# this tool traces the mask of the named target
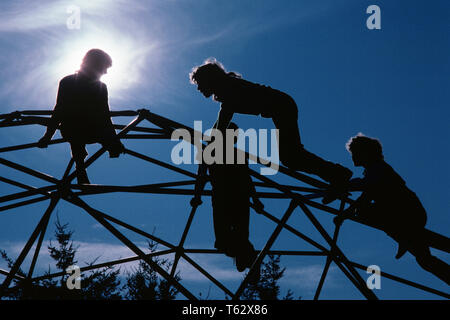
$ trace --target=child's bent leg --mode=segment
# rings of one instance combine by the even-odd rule
[[[102,144],[102,145],[109,153],[110,158],[118,158],[121,153],[124,153],[125,149],[124,145],[123,145],[113,129],[109,130],[104,131],[106,132],[101,132],[99,135],[99,140],[98,142]]]
[[[80,162],[83,162],[84,164],[84,160],[88,154],[85,148],[85,144],[80,142],[71,141],[70,143],[71,149],[71,154],[76,164]]]
[[[85,148],[85,144],[77,142],[70,142],[72,155],[73,158],[76,166],[76,169],[78,184],[90,184],[90,182],[87,175],[85,167],[84,160],[87,155],[86,149]]]
[[[292,169],[296,170],[300,170],[300,162],[301,158],[299,155],[299,151],[303,148],[297,123],[297,116],[295,119],[289,118],[274,117],[273,120],[275,126],[278,130],[278,137],[279,151],[280,161],[286,166]]]
[[[253,264],[257,256],[256,252],[252,244],[249,240],[249,222],[250,216],[249,197],[244,197],[241,199],[235,199],[234,208],[233,212],[231,213],[233,218],[232,223],[233,233],[236,239],[236,246],[237,250],[236,255],[236,266],[239,272],[241,272],[247,268],[250,268]]]
[[[352,174],[350,170],[340,165],[325,160],[306,150],[301,142],[301,140],[296,117],[277,117],[273,119],[275,125],[279,131],[279,153],[281,162],[288,167],[294,170],[302,171],[307,173],[314,174],[320,177],[324,180],[331,183],[347,182],[350,178]]]
[[[106,142],[101,144],[108,150],[110,158],[118,158],[120,154],[125,152],[125,150],[124,146],[121,142],[120,139],[116,138],[117,139],[112,139]]]
[[[231,229],[230,218],[226,216],[227,214],[227,199],[222,199],[223,195],[213,194],[212,200],[213,214],[213,222],[215,238],[215,248],[221,251],[223,251],[229,256],[234,257],[233,246],[229,244],[231,244],[233,240],[232,238]]]
[[[411,248],[410,251],[416,258],[416,260],[421,267],[425,270],[433,274],[437,277],[443,281],[448,285],[450,285],[450,267],[448,264],[432,255],[431,254],[429,248],[424,246],[416,248]]]
[[[235,235],[237,239],[236,240],[242,244],[248,242],[249,236],[249,227],[250,211],[249,202],[250,204],[248,197],[243,199],[234,199],[234,211],[229,213],[232,218],[231,224]]]

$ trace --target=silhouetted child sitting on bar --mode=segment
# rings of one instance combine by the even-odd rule
[[[50,122],[44,135],[38,142],[38,146],[42,148],[47,147],[58,126],[60,127],[62,137],[70,143],[73,158],[76,165],[77,180],[79,184],[90,184],[85,168],[84,159],[88,154],[85,148],[86,144],[99,143],[108,150],[111,158],[118,158],[119,154],[124,152],[124,147],[117,136],[111,120],[108,102],[108,94],[106,85],[100,81],[101,76],[107,73],[107,69],[113,64],[109,55],[100,49],[91,49],[85,54],[79,71],[62,79],[59,84],[57,99]]]
[[[407,187],[404,181],[384,159],[381,143],[377,140],[360,134],[351,138],[347,144],[347,148],[351,155],[355,166],[361,166],[365,169],[363,178],[355,178],[350,181],[350,190],[359,190],[363,193],[351,206],[340,215],[335,218],[335,223],[340,224],[345,218],[357,217],[367,224],[385,231],[393,239],[398,242],[399,246],[396,258],[398,259],[408,251],[415,256],[418,263],[422,268],[432,273],[448,284],[450,280],[450,268],[446,263],[431,255],[425,234],[425,226],[427,219],[427,214],[416,194]]]
[[[241,164],[237,164],[237,156],[235,153],[234,164],[226,163],[226,151],[231,152],[234,150],[226,150],[226,141],[223,144],[223,164],[216,163],[208,165],[202,163],[199,167],[199,177],[196,184],[195,191],[196,196],[191,201],[192,206],[201,204],[200,194],[206,183],[206,172],[208,168],[212,190],[213,219],[215,238],[215,248],[231,257],[236,258],[236,267],[239,272],[243,271],[247,268],[251,267],[257,256],[255,249],[249,240],[250,197],[256,207],[263,208],[263,205],[257,197],[254,185],[249,172],[249,168],[247,163]],[[238,128],[235,124],[231,122],[227,129],[237,130]],[[237,141],[237,137],[234,137],[234,145]]]
[[[220,102],[221,106],[215,128],[221,131],[225,130],[235,113],[257,115],[267,118],[271,118],[279,132],[279,153],[281,162],[290,169],[297,170],[317,175],[331,184],[329,191],[322,201],[327,204],[337,198],[353,174],[350,170],[340,165],[325,160],[306,150],[301,142],[298,124],[298,109],[294,99],[287,94],[267,86],[261,85],[242,79],[240,75],[234,72],[226,72],[222,64],[213,58],[206,60],[204,64],[194,68],[190,75],[190,82],[197,85],[199,91],[207,98],[212,96],[214,100]]]

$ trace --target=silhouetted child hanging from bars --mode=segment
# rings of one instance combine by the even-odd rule
[[[77,179],[79,184],[90,184],[85,168],[84,160],[87,155],[86,144],[101,143],[108,151],[111,158],[117,158],[124,151],[124,147],[117,136],[109,114],[108,94],[106,85],[100,81],[101,76],[107,73],[107,69],[112,66],[111,57],[105,52],[99,49],[90,49],[84,57],[79,71],[62,79],[59,84],[57,99],[50,122],[44,135],[38,142],[38,147],[46,148],[59,125],[62,137],[70,143],[73,158],[76,165]]]
[[[238,158],[236,152],[234,155],[234,163],[226,163],[226,153],[235,151],[226,149],[226,142],[223,142],[223,164],[216,163],[208,165],[202,163],[199,167],[199,179],[197,179],[195,190],[195,196],[191,201],[192,206],[201,204],[200,194],[206,183],[206,172],[209,171],[210,180],[212,188],[212,197],[213,219],[215,238],[215,248],[236,259],[236,267],[239,272],[243,271],[247,268],[251,267],[256,258],[256,252],[249,239],[250,198],[252,198],[253,203],[256,207],[263,208],[263,205],[257,197],[254,185],[249,172],[249,168],[247,164],[238,164],[237,160]],[[239,128],[232,122],[230,122],[227,129],[237,130]],[[233,137],[235,145],[237,141],[237,137]]]
[[[258,115],[267,118],[271,118],[279,132],[279,149],[280,159],[283,164],[291,169],[317,175],[326,181],[330,183],[330,188],[322,202],[328,203],[339,197],[352,175],[352,171],[340,165],[322,159],[306,150],[301,142],[298,124],[298,110],[295,101],[288,95],[270,87],[257,84],[242,79],[240,75],[233,72],[226,72],[222,64],[211,57],[202,65],[194,67],[190,75],[191,83],[196,84],[200,92],[207,98],[213,96],[214,100],[220,102],[221,106],[216,124],[216,128],[222,131],[226,128],[235,113]]]
[[[351,154],[355,166],[361,166],[365,169],[363,178],[355,178],[350,181],[350,189],[355,190],[361,190],[362,194],[347,210],[335,218],[335,223],[340,224],[345,219],[353,216],[358,217],[366,223],[384,231],[400,245],[396,256],[397,260],[408,251],[415,256],[418,263],[425,270],[432,273],[450,285],[450,268],[446,263],[431,255],[425,234],[425,226],[427,219],[427,214],[416,194],[407,187],[404,181],[384,159],[381,143],[377,140],[360,134],[351,138],[347,144],[347,149]]]

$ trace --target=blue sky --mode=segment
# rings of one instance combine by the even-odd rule
[[[59,79],[76,70],[84,51],[95,45],[112,54],[113,66],[104,80],[109,90],[111,110],[148,108],[154,112],[192,127],[195,120],[202,120],[205,128],[214,123],[220,105],[202,97],[189,82],[188,75],[192,67],[201,63],[208,57],[216,57],[229,70],[237,71],[250,81],[272,86],[291,95],[299,105],[299,124],[302,140],[307,149],[325,158],[351,168],[356,176],[363,174],[360,168],[354,168],[345,147],[346,140],[359,132],[379,138],[383,145],[385,158],[417,193],[428,213],[427,228],[448,236],[450,221],[449,209],[450,173],[448,166],[449,151],[450,49],[449,19],[450,5],[449,1],[365,1],[361,0],[281,1],[264,0],[254,1],[169,0],[165,1],[19,1],[1,1],[0,8],[0,101],[3,113],[19,110],[53,109]],[[92,206],[175,243],[179,240],[189,211],[189,197],[150,195],[112,194],[83,198]],[[349,222],[343,226],[339,243],[349,259],[368,265],[377,264],[383,270],[446,292],[445,284],[421,269],[409,253],[398,261],[394,260],[396,244],[382,232]],[[71,225],[85,262],[100,255],[103,260],[133,255],[86,214],[66,203],[60,202],[58,210],[61,219]],[[103,157],[87,170],[92,182],[100,184],[133,185],[176,180],[184,177],[155,167],[126,155],[117,160]],[[42,203],[0,214],[0,246],[15,255],[33,229],[47,204]],[[282,292],[290,288],[305,299],[311,299],[324,262],[322,258],[284,257],[281,263],[287,267]],[[57,177],[61,176],[69,159],[69,148],[66,143],[41,150],[18,151],[0,156]],[[214,242],[210,201],[206,198],[194,221],[187,243],[192,248],[212,248]],[[214,275],[234,288],[241,276],[226,257],[198,255],[194,257]],[[361,299],[360,295],[343,276],[337,268],[333,267],[320,297],[330,299]],[[37,141],[45,130],[40,126],[1,129],[0,145],[7,146]],[[379,297],[390,299],[427,299],[435,296],[383,279]],[[128,148],[168,161],[174,142],[125,140]],[[260,249],[276,226],[252,212],[250,240]],[[209,289],[209,283],[185,266],[181,265],[186,284],[205,294]],[[268,119],[238,115],[234,119],[241,128],[274,128]],[[312,250],[298,239],[283,233],[274,245],[275,249]],[[299,210],[289,222],[319,242],[324,243]],[[375,3],[381,8],[381,30],[368,30],[366,8]],[[0,175],[36,186],[44,186],[43,182],[1,166]],[[81,29],[69,30],[66,24],[70,4],[81,8]],[[279,200],[263,200],[269,212],[280,217],[289,204]],[[333,230],[330,215],[314,211],[330,234]],[[20,190],[1,183],[0,192],[3,196]],[[44,256],[39,260],[38,272],[47,269],[49,259]],[[211,296],[221,299],[224,295],[211,286]],[[132,239],[145,246],[143,238],[129,234]],[[438,251],[432,252],[448,262],[448,255]],[[276,181],[295,183],[278,174]],[[124,124],[132,119],[116,118],[114,122]],[[195,173],[196,167],[192,165],[185,168]],[[92,155],[99,146],[89,146]],[[53,231],[51,227],[46,238],[50,239]]]

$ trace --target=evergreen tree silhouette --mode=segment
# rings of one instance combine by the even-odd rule
[[[263,261],[261,265],[261,275],[259,279],[256,283],[249,283],[241,295],[244,300],[280,300],[279,296],[280,292],[279,280],[284,276],[285,268],[280,267],[280,255],[275,255],[269,254],[266,262]],[[285,300],[293,300],[293,293],[291,289],[288,289],[286,295],[280,299]]]
[[[126,281],[126,283],[123,288],[126,292],[125,299],[134,300],[174,300],[178,294],[178,290],[172,286],[168,281],[159,277],[155,270],[151,268],[148,264],[141,260],[138,266],[133,272],[128,274]],[[153,256],[150,259],[162,267],[167,271],[169,271],[172,264],[167,259],[163,259]],[[153,241],[148,241],[148,247],[151,254],[157,250],[157,244]],[[181,278],[177,273],[174,277],[178,282]]]
[[[68,290],[66,283],[69,274],[65,273],[67,268],[78,263],[75,259],[78,248],[74,246],[72,238],[74,232],[68,229],[68,224],[61,224],[58,216],[55,226],[55,236],[57,243],[54,245],[50,242],[48,249],[50,256],[55,262],[56,269],[64,273],[58,280],[52,279],[46,279],[31,284],[22,269],[16,274],[24,278],[23,280],[13,279],[14,286],[10,288],[6,296],[7,299],[20,300],[29,300],[33,299],[42,300],[90,300],[121,299],[119,274],[121,270],[116,270],[112,267],[107,267],[87,272],[82,272],[81,277],[81,290],[74,289]],[[8,264],[9,269],[13,266],[14,262],[4,250],[0,250],[0,255]],[[46,274],[50,274],[50,266]],[[94,262],[87,265],[94,264]]]

